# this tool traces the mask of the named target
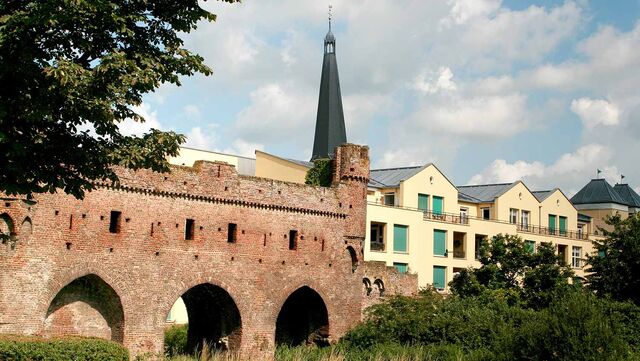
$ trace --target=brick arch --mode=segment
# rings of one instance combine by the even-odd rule
[[[233,351],[237,351],[240,347],[242,342],[243,315],[250,314],[251,309],[233,295],[238,295],[240,291],[231,285],[216,277],[208,276],[193,277],[186,282],[177,278],[175,282],[181,286],[172,288],[170,284],[165,284],[165,289],[170,290],[159,302],[157,319],[162,323],[158,328],[161,334],[164,330],[164,320],[178,298],[183,297],[188,315],[197,319],[206,318],[209,324],[216,324],[217,329],[213,328],[203,329],[202,325],[195,327],[200,329],[193,333],[194,327],[190,325],[187,346],[190,352],[198,352],[203,343],[198,338],[198,334],[215,348],[219,347]],[[210,314],[211,307],[219,310],[219,314]],[[225,339],[223,343],[216,342],[221,338]]]
[[[43,321],[49,306],[53,301],[58,293],[66,286],[75,280],[88,275],[92,274],[97,276],[113,289],[117,296],[118,296],[123,307],[123,312],[126,320],[128,318],[127,314],[132,311],[126,306],[132,304],[128,294],[125,292],[127,283],[126,279],[122,279],[111,272],[103,270],[101,265],[93,263],[83,263],[72,267],[68,268],[62,273],[53,276],[46,287],[45,299],[41,302],[37,311],[37,315],[43,315]]]
[[[321,346],[329,344],[329,326],[330,324],[328,307],[324,297],[314,289],[306,285],[298,288],[289,294],[279,309],[275,325],[275,341],[276,345],[282,344],[284,345],[295,346],[307,343],[314,343]]]
[[[8,213],[4,212],[5,213],[0,214],[0,221],[4,222],[8,229],[9,234],[6,235],[10,236],[15,235],[16,233],[15,223],[12,218]]]
[[[124,313],[122,301],[114,289],[99,276],[93,273],[89,273],[73,280],[60,289],[48,305],[43,324],[43,333],[49,336],[72,335],[98,337],[124,343]]]

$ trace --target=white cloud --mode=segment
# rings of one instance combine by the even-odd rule
[[[142,103],[141,105],[132,107],[132,110],[145,119],[144,123],[135,121],[131,119],[127,119],[124,121],[119,123],[118,126],[121,134],[128,136],[140,136],[146,133],[151,129],[163,129],[158,119],[157,111],[152,110],[150,106],[146,103]]]
[[[510,136],[526,129],[528,122],[525,110],[526,99],[521,93],[502,96],[485,96],[465,98],[456,98],[440,104],[426,104],[420,111],[415,114],[416,122],[427,129],[458,135],[469,136],[480,136],[493,138]]]
[[[437,73],[432,72],[425,70],[415,79],[414,88],[422,92],[432,94],[441,90],[446,91],[455,91],[457,88],[456,83],[452,81],[453,73],[449,67],[440,67]],[[433,78],[437,76],[434,80]]]
[[[587,128],[593,128],[599,125],[603,125],[610,126],[619,124],[620,111],[615,105],[608,101],[603,99],[592,99],[584,97],[584,98],[574,99],[571,103],[571,111],[578,115]]]
[[[214,150],[216,138],[212,134],[205,134],[201,127],[194,127],[187,133],[186,138],[185,146],[205,150]]]
[[[619,179],[620,173],[615,165],[610,165],[613,158],[613,154],[610,148],[600,144],[589,144],[578,148],[575,152],[562,154],[553,164],[547,165],[538,161],[529,162],[521,160],[509,163],[502,159],[496,160],[481,172],[471,177],[469,184],[478,184],[511,182],[522,179],[532,190],[560,187],[569,193],[574,193],[576,186],[582,186],[595,175],[596,169],[603,170],[603,176],[612,183]]]
[[[255,150],[264,150],[264,146],[263,144],[247,142],[241,139],[236,139],[233,143],[232,147],[226,149],[222,152],[226,153],[248,157],[255,158]]]
[[[470,19],[476,17],[489,15],[497,11],[501,5],[501,0],[448,0],[447,3],[452,7],[447,17],[440,20],[440,25],[444,27],[449,27],[453,25],[458,25],[466,23]]]
[[[259,52],[257,43],[258,39],[255,37],[250,35],[246,32],[237,32],[229,34],[223,46],[224,51],[229,58],[233,60],[235,64],[250,62],[254,61]]]

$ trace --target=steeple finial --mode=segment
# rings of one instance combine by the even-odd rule
[[[329,28],[329,32],[331,29],[332,13],[332,6],[330,3],[328,6],[328,12]]]

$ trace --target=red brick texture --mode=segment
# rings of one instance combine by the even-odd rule
[[[13,235],[0,249],[0,332],[44,335],[77,334],[103,337],[122,342],[134,354],[162,352],[165,317],[178,297],[185,295],[191,326],[190,343],[194,348],[203,338],[210,341],[227,338],[228,347],[246,355],[270,355],[276,343],[276,323],[280,342],[300,342],[300,334],[310,339],[334,341],[360,321],[363,298],[362,247],[365,235],[366,189],[369,172],[368,148],[349,144],[337,148],[333,187],[315,187],[239,175],[231,165],[219,162],[198,162],[192,167],[176,167],[168,174],[119,169],[120,185],[101,184],[81,201],[63,194],[42,194],[29,201],[5,196],[0,204],[0,226]],[[234,237],[228,237],[229,223],[238,225]],[[111,222],[112,211],[120,212],[119,222]],[[288,240],[291,235],[297,236],[295,243]]]

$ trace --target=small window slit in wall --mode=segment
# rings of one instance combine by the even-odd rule
[[[266,246],[267,244],[267,236],[268,235],[264,234],[263,239],[263,246]]]
[[[73,227],[73,215],[70,215],[69,220],[69,229],[71,230]]]
[[[298,243],[297,245],[298,237],[298,231],[296,230],[290,230],[289,235],[289,250],[297,250],[297,249]]]
[[[150,235],[153,236],[154,234],[154,223],[151,223]]]
[[[57,210],[56,209],[54,213],[56,216],[59,215],[59,211]]]
[[[233,223],[229,223],[228,225],[227,240],[228,243],[236,243],[237,241],[237,224]]]
[[[69,250],[71,249],[72,243],[68,242],[66,244],[66,249]]]
[[[185,228],[185,236],[184,234],[185,240],[192,240],[194,239],[194,235],[195,221],[192,219],[186,219]]]
[[[85,219],[86,218],[86,214],[82,214],[82,218]]]
[[[324,238],[321,242],[321,251],[324,251],[325,249],[325,242]]]
[[[112,210],[110,214],[110,218],[109,231],[111,233],[118,233],[120,232],[121,218],[121,212]]]

